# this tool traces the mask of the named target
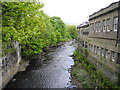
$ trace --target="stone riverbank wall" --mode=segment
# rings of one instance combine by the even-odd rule
[[[0,68],[1,76],[2,79],[1,80],[2,84],[1,82],[1,88],[0,86],[1,89],[5,87],[12,78],[18,71],[19,63],[21,59],[20,50],[19,42],[13,41],[11,45],[5,45],[7,46],[6,49],[12,48],[15,50],[12,50],[12,53],[4,53],[4,49],[2,53],[3,53],[1,60],[2,61],[1,64],[1,70]]]

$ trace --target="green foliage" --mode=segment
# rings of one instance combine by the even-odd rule
[[[46,17],[42,14],[45,14],[41,11],[43,10],[39,10],[43,7],[43,5],[42,3],[38,3],[32,2],[33,3],[27,2],[6,2],[2,3],[2,13],[3,17],[2,24],[3,29],[2,40],[6,45],[9,45],[13,42],[11,41],[16,41],[20,42],[20,43],[22,47],[22,55],[26,57],[28,57],[34,54],[40,53],[41,52],[44,45],[43,39],[41,37],[45,36],[44,35],[41,31],[45,30],[45,23],[41,21],[45,20],[41,17]]]
[[[71,39],[70,33],[68,32],[66,26],[63,21],[62,21],[60,17],[58,17],[55,16],[50,18],[51,19],[50,23],[51,21],[53,28],[54,26],[54,30],[56,34],[57,39],[57,43],[65,41]]]
[[[80,85],[81,84],[83,88],[92,88],[92,82],[90,77],[87,71],[85,70],[84,70],[83,66],[76,61],[75,60],[75,65],[72,69],[72,75],[76,77],[78,81],[79,83],[80,81]],[[77,63],[76,64],[76,62],[77,62]]]
[[[3,30],[2,33],[3,51],[5,53],[11,53],[15,50],[11,47],[9,48],[6,46],[10,46],[14,40],[20,42],[21,50],[22,57],[27,59],[38,54],[42,52],[43,49],[50,46],[54,46],[61,42],[72,39],[71,38],[70,34],[67,30],[66,26],[60,17],[49,17],[49,16],[45,14],[43,10],[41,10],[44,5],[43,3],[36,1],[38,2],[3,2],[2,5],[2,26]]]
[[[73,39],[77,39],[78,33],[77,27],[74,25],[68,25],[67,27],[68,31],[70,34],[70,35]]]
[[[87,59],[84,53],[80,53],[78,52],[80,51],[76,50],[73,55],[73,56],[75,60],[75,68],[79,66],[81,66],[83,70],[83,67],[85,71],[86,70],[89,74],[92,81],[90,81],[94,83],[92,83],[93,87],[91,88],[95,87],[106,88],[120,88],[120,87],[115,84],[116,83],[111,82],[108,78],[103,75],[101,71],[96,68],[96,66]],[[73,72],[74,76],[76,72],[80,72],[78,71],[81,69],[77,70],[77,68],[75,73],[73,70],[74,74]],[[79,77],[81,77],[80,74]]]

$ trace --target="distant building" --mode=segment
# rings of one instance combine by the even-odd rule
[[[90,56],[91,56],[103,64],[105,64],[105,66],[111,68],[115,73],[119,73],[117,64],[120,64],[120,20],[119,22],[120,16],[120,3],[118,2],[114,2],[116,3],[113,3],[107,7],[100,10],[101,11],[96,12],[93,14],[89,16],[89,23],[84,24],[84,25],[82,24],[78,26],[79,33],[78,37],[79,43],[79,48],[84,47],[82,48],[86,48],[89,52]]]
[[[78,46],[80,49],[80,46],[87,48],[88,39],[89,31],[89,23],[88,22],[84,22],[77,27],[79,29],[78,32],[78,42],[79,40]]]

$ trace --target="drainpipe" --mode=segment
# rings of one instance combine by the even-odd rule
[[[119,0],[118,5],[118,28],[117,37],[118,41],[117,39],[118,48],[118,51],[120,51],[120,4],[120,0]],[[118,85],[120,85],[120,67],[118,67]],[[120,64],[120,52],[118,54],[117,63]]]
[[[118,3],[118,26],[117,39],[118,39],[117,42],[119,46],[120,44],[120,0]],[[119,47],[119,49],[120,49],[120,48]]]
[[[117,59],[117,63],[120,64],[120,51],[119,53],[120,49],[120,0],[118,3],[118,25],[117,29],[118,27],[117,34],[117,40],[116,44],[118,48],[118,52],[119,52]]]
[[[79,34],[79,26],[77,26],[78,32],[77,42],[78,44],[78,51],[79,49],[79,37],[80,39]]]

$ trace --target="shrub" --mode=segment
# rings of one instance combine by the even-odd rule
[[[80,51],[76,50],[73,55],[75,58],[75,62],[78,62],[74,64],[78,64],[76,66],[80,64],[86,71],[88,71],[89,74],[92,79],[92,81],[95,83],[93,84],[95,87],[106,88],[119,88],[120,90],[120,86],[118,86],[114,83],[110,81],[107,77],[105,77],[101,71],[97,69],[95,65],[87,59],[88,53],[86,49],[83,50],[82,48],[82,52],[83,52],[85,53],[80,53],[78,52]]]

